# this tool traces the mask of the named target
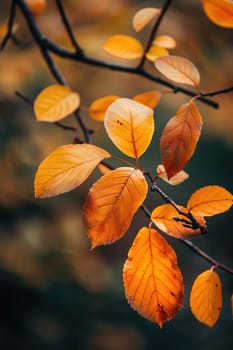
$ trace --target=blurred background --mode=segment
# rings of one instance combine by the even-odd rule
[[[49,199],[34,199],[33,182],[38,165],[50,152],[60,145],[73,142],[73,135],[52,124],[36,122],[31,106],[15,95],[16,90],[32,101],[44,87],[55,83],[30,35],[22,17],[18,10],[14,34],[22,41],[20,47],[10,42],[0,54],[0,281],[0,349],[52,349],[111,350],[150,350],[156,348],[191,349],[230,349],[233,345],[230,299],[233,289],[232,275],[219,271],[223,287],[223,309],[218,323],[211,329],[197,322],[190,312],[188,299],[193,280],[210,265],[176,240],[168,237],[168,241],[176,249],[179,265],[184,275],[185,289],[185,303],[183,308],[173,320],[165,324],[162,329],[139,316],[126,302],[122,285],[122,267],[137,230],[149,222],[141,212],[136,215],[129,231],[124,238],[110,246],[98,247],[92,252],[82,222],[82,207],[89,188],[100,175],[97,171],[81,186],[68,194]],[[201,74],[201,90],[208,91],[223,88],[233,84],[232,60],[233,54],[233,34],[231,30],[218,27],[209,21],[202,10],[201,1],[178,0],[171,6],[158,33],[172,35],[177,42],[177,46],[171,53],[188,58],[197,66]],[[197,102],[204,120],[203,132],[195,153],[185,169],[191,177],[177,188],[160,182],[161,187],[178,203],[183,205],[195,190],[205,185],[218,184],[233,192],[233,98],[232,94],[220,95],[214,99],[221,105],[218,110]],[[132,19],[135,12],[144,7],[160,7],[164,1],[108,0],[68,0],[63,2],[75,34],[86,53],[96,58],[117,62],[103,51],[102,46],[106,39],[113,34],[123,34],[132,35],[145,43],[150,33],[151,24],[137,35],[132,28]],[[54,57],[60,69],[73,89],[81,94],[81,106],[87,108],[95,99],[108,95],[117,95],[130,98],[137,94],[152,90],[168,91],[167,89],[139,77],[106,70]],[[207,220],[209,232],[206,236],[195,238],[194,242],[214,258],[232,267],[233,215],[230,211]],[[153,173],[160,162],[159,141],[161,133],[167,121],[188,98],[179,94],[165,93],[155,112],[156,131],[153,142],[142,160],[142,165]],[[67,47],[70,45],[54,2],[49,0],[46,9],[36,20],[42,32],[52,40]],[[107,139],[101,123],[91,120],[84,108],[82,115],[87,125],[94,130],[93,142],[108,149],[114,155],[120,155]],[[2,0],[0,4],[0,35],[2,39],[11,1]],[[149,196],[147,203],[150,210],[163,201],[154,194]],[[74,117],[70,116],[63,121],[67,125],[76,126]],[[147,62],[148,71],[155,72],[153,64]]]

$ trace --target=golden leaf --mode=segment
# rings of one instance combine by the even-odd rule
[[[165,127],[162,134],[160,142],[160,151],[163,165],[165,167],[168,179],[169,179],[183,169],[188,161],[190,159],[194,152],[201,133],[202,123],[202,118],[198,110],[193,101],[182,105],[177,112],[175,116],[171,118]]]
[[[182,170],[180,171],[173,176],[169,179],[168,178],[166,171],[163,165],[161,164],[157,166],[157,172],[158,176],[166,182],[172,185],[178,185],[180,184],[189,178],[188,172],[187,174],[184,170]]]
[[[155,8],[143,8],[136,12],[133,18],[132,24],[135,31],[138,32],[140,31],[157,16],[160,15],[161,11],[161,9]]]
[[[154,64],[159,71],[161,73],[169,79],[178,83],[186,84],[198,87],[200,80],[200,75],[197,69],[192,62],[183,57],[175,56],[169,55],[171,56],[164,56],[157,58]]]
[[[66,117],[73,112],[79,107],[80,103],[80,97],[78,93],[74,92],[68,87],[61,85],[52,85],[42,90],[35,100],[34,106],[34,110],[36,117],[37,121],[55,122],[60,120]]]
[[[233,28],[233,2],[229,0],[202,0],[204,11],[209,19],[214,23],[219,26],[227,28]]]
[[[176,253],[163,237],[155,230],[143,227],[138,233],[129,251],[128,256],[123,269],[124,286],[127,300],[132,307],[141,315],[162,327],[163,323],[172,319],[182,306],[184,295],[183,277],[177,265],[177,260]]]
[[[111,104],[106,113],[104,123],[107,134],[118,149],[125,154],[134,158],[138,158],[145,152],[149,145],[154,131],[154,127],[153,110],[146,106],[133,100],[125,98],[120,98]]]
[[[118,96],[112,95],[114,96],[106,96],[98,99],[93,102],[89,108],[88,112],[93,119],[99,121],[103,121],[105,116],[105,113],[107,109],[113,102],[119,98],[119,96]]]
[[[111,37],[105,42],[104,47],[105,51],[114,56],[124,59],[134,59],[141,58],[143,54],[143,48],[140,42],[134,38],[129,36],[123,35],[115,35]]]
[[[199,275],[195,280],[193,284],[190,296],[190,304],[191,310],[194,315],[200,322],[205,324],[210,327],[213,327],[219,318],[222,306],[222,291],[221,282],[217,273],[211,270],[207,270]]]
[[[92,248],[100,245],[113,243],[121,238],[129,228],[134,215],[143,202],[147,194],[148,188],[147,183],[141,171],[140,170],[128,167],[120,167],[104,175],[92,186],[90,190],[84,206],[84,222],[87,229],[87,234],[91,242]]]
[[[212,216],[227,211],[232,206],[233,202],[233,195],[224,188],[220,186],[215,185],[213,186],[206,186],[201,188],[194,193],[193,193],[188,202],[187,205],[188,210],[194,215],[207,216]]]
[[[146,58],[150,61],[154,62],[157,59],[162,56],[166,56],[169,55],[169,52],[164,48],[160,46],[154,45],[152,45],[148,51],[146,53]]]
[[[160,36],[155,36],[157,37],[153,40],[152,44],[155,45],[162,47],[166,49],[172,49],[176,47],[176,42],[173,37],[166,35],[158,35]]]
[[[143,93],[137,95],[133,97],[133,100],[140,103],[145,105],[150,108],[154,109],[156,107],[160,100],[162,95],[161,92],[157,91],[151,91]]]
[[[79,144],[75,145],[71,144],[61,146],[51,153],[49,155],[40,165],[36,173],[35,180],[35,196],[41,198],[55,196],[69,191],[78,186],[87,179],[87,178],[98,164],[105,158],[109,158],[110,154],[105,150],[93,145],[85,144]]]
[[[200,229],[193,230],[192,228],[184,227],[182,222],[174,220],[174,218],[187,219],[185,216],[180,215],[174,207],[170,204],[165,204],[156,207],[153,211],[151,215],[151,219],[156,226],[161,230],[167,234],[173,237],[178,238],[184,238],[196,236],[200,233]],[[199,224],[205,227],[205,222],[204,218],[200,217],[195,217],[195,218]],[[179,205],[179,207],[183,212],[188,213],[188,211],[184,206]]]

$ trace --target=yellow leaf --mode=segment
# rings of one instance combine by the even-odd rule
[[[104,123],[106,131],[108,135],[117,148],[127,155],[134,158],[138,158],[145,152],[149,145],[154,131],[154,127],[153,110],[146,106],[133,100],[125,98],[120,98],[111,104],[106,113]]]
[[[61,85],[52,85],[42,90],[35,100],[34,106],[34,110],[37,120],[40,121],[55,122],[60,120],[66,117],[73,112],[79,107],[80,103],[80,98],[79,94],[74,92],[69,88],[65,86]]]
[[[35,196],[41,198],[55,196],[71,190],[78,186],[87,179],[87,178],[98,164],[105,158],[109,158],[110,154],[105,150],[93,145],[85,144],[80,144],[74,145],[70,144],[61,146],[51,153],[49,155],[40,165],[35,176]]]
[[[155,230],[143,227],[138,233],[129,251],[128,256],[123,269],[124,286],[127,300],[132,307],[141,315],[162,327],[163,323],[172,319],[182,306],[184,295],[183,277],[177,265],[176,253],[163,237]]]
[[[93,102],[89,108],[89,113],[91,117],[95,120],[99,121],[103,121],[105,116],[105,113],[107,109],[113,102],[119,98],[119,96],[115,96],[115,95],[113,96],[106,96],[98,99]]]
[[[211,21],[217,25],[222,27],[229,28],[233,28],[233,2],[229,0],[202,0],[203,7],[206,14]]]
[[[166,56],[170,54],[169,53],[165,48],[155,45],[152,45],[149,50],[149,51],[146,52],[146,57],[148,60],[153,62],[158,58],[162,56]]]
[[[176,42],[173,37],[166,35],[159,35],[158,37],[157,35],[155,39],[154,39],[152,44],[155,45],[162,47],[166,49],[172,49],[176,47]]]
[[[200,322],[205,324],[210,327],[214,326],[218,319],[221,311],[222,305],[222,291],[221,282],[217,273],[211,270],[207,270],[199,275],[195,280],[193,284],[190,296],[190,304],[191,310],[194,315]]]
[[[143,53],[143,48],[140,42],[134,38],[129,36],[123,35],[114,35],[107,40],[104,45],[104,49],[110,54],[117,57],[124,59],[136,59],[142,57]]]
[[[188,202],[187,205],[188,210],[194,215],[207,216],[211,216],[222,213],[228,210],[232,206],[233,202],[233,195],[224,188],[216,185],[212,186],[206,186],[201,188],[194,193],[193,193]]]
[[[128,229],[135,213],[142,204],[147,194],[148,188],[147,183],[141,171],[140,170],[128,167],[120,167],[110,172],[103,176],[92,186],[90,190],[84,206],[84,222],[87,229],[87,234],[91,242],[92,248],[100,245],[113,243],[114,242],[122,237]]]
[[[174,117],[171,118],[165,127],[162,134],[160,142],[160,151],[163,165],[165,167],[168,179],[169,179],[183,169],[188,161],[192,156],[194,152],[201,133],[202,125],[202,118],[198,110],[193,101],[190,101],[190,103],[183,104],[179,109]]]
[[[189,178],[188,172],[187,174],[184,170],[182,170],[180,171],[173,176],[169,179],[168,178],[166,171],[163,165],[161,164],[157,166],[157,173],[159,177],[168,183],[172,185],[177,185],[183,182],[187,179]]]
[[[138,32],[140,31],[157,16],[159,16],[161,12],[161,9],[155,8],[143,8],[136,12],[133,18],[132,24],[135,31]]]
[[[182,57],[169,55],[171,56],[163,56],[158,58],[154,63],[156,67],[159,71],[161,73],[169,79],[178,83],[186,84],[198,87],[200,80],[200,75],[197,69],[192,62]]]
[[[143,93],[137,95],[133,97],[133,100],[140,103],[145,105],[150,108],[154,109],[156,107],[160,100],[162,95],[161,92],[157,91],[151,91]]]
[[[100,163],[98,166],[98,168],[101,173],[102,174],[106,174],[113,170],[113,169],[104,164]]]
[[[174,218],[187,219],[183,216],[179,214],[175,208],[170,204],[165,204],[156,207],[153,211],[151,215],[151,219],[160,230],[173,237],[177,238],[181,238],[192,237],[200,234],[200,229],[193,230],[192,228],[184,227],[182,222],[174,220]],[[205,227],[205,222],[204,218],[200,217],[195,217],[199,224]],[[179,205],[179,208],[184,212],[188,213],[187,209]]]

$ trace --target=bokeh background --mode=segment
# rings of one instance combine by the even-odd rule
[[[89,187],[101,175],[97,171],[78,189],[56,198],[35,200],[33,190],[34,175],[39,164],[57,146],[72,142],[73,134],[50,124],[36,122],[31,106],[16,96],[14,91],[18,91],[33,101],[42,88],[55,82],[30,36],[22,17],[18,11],[15,32],[22,42],[20,48],[10,41],[0,57],[0,265],[0,349],[44,349],[115,350],[188,349],[231,349],[233,345],[230,297],[233,289],[232,276],[219,271],[223,286],[223,309],[218,323],[211,329],[197,322],[191,314],[188,299],[193,280],[200,273],[211,266],[173,238],[167,239],[177,252],[179,266],[184,274],[185,288],[185,305],[175,318],[161,329],[138,315],[126,302],[122,285],[122,268],[129,248],[139,227],[148,223],[142,212],[136,214],[131,228],[125,237],[111,246],[100,247],[91,252],[82,221],[82,208]],[[233,54],[233,37],[232,30],[217,27],[204,15],[200,1],[188,0],[174,1],[158,33],[171,35],[177,40],[177,46],[173,53],[187,58],[194,62],[201,73],[201,89],[207,91],[227,87],[233,84],[232,58]],[[190,176],[189,180],[175,188],[161,182],[161,187],[179,203],[184,205],[192,192],[205,185],[218,184],[233,192],[233,114],[233,93],[215,97],[221,107],[217,110],[197,102],[204,120],[202,136],[196,151],[186,169]],[[63,2],[75,33],[86,53],[93,57],[116,62],[102,50],[103,42],[112,34],[126,34],[135,36],[144,44],[151,29],[150,25],[139,34],[134,34],[131,23],[134,12],[143,7],[160,7],[164,1],[108,0],[68,0]],[[92,101],[106,95],[119,95],[123,97],[131,97],[142,92],[153,90],[167,91],[168,89],[138,77],[93,67],[53,57],[73,89],[80,93],[82,107],[88,107]],[[216,259],[232,267],[233,216],[230,211],[208,220],[209,233],[205,236],[196,238],[194,242]],[[166,122],[187,99],[184,95],[165,93],[155,112],[156,130],[154,139],[147,153],[142,160],[143,166],[153,173],[160,162],[159,149],[159,139]],[[43,33],[56,42],[69,47],[69,43],[55,5],[55,1],[49,0],[47,8],[37,21]],[[102,124],[92,121],[85,109],[82,113],[85,123],[95,131],[92,142],[105,147],[117,155],[117,151],[107,139]],[[0,16],[1,36],[9,13],[10,1],[2,0],[0,4]],[[155,195],[150,195],[147,204],[150,209],[163,202]],[[63,121],[69,125],[76,125],[74,117],[70,116]],[[148,62],[148,69],[155,73],[154,65]]]

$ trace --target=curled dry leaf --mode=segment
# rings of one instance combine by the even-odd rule
[[[161,92],[157,91],[151,91],[143,93],[137,95],[133,97],[133,100],[140,103],[145,105],[150,108],[154,109],[156,107],[160,100],[162,95]]]
[[[176,42],[174,38],[168,35],[158,35],[160,36],[155,36],[157,37],[153,40],[152,44],[155,45],[159,46],[166,49],[174,49],[176,46]]]
[[[191,310],[194,315],[200,322],[205,324],[210,327],[213,327],[219,318],[222,306],[222,291],[221,282],[217,273],[211,270],[207,270],[199,275],[195,280],[193,284],[190,296],[190,304]]]
[[[134,215],[143,202],[147,194],[148,188],[147,183],[141,171],[140,170],[128,167],[120,167],[110,172],[103,176],[91,187],[84,206],[84,222],[87,229],[87,234],[91,242],[92,248],[101,245],[109,244],[114,242],[121,238],[127,231],[130,225]]]
[[[79,107],[80,103],[80,97],[78,93],[74,92],[68,87],[61,85],[52,85],[42,90],[35,100],[34,106],[34,110],[36,117],[37,121],[55,122],[60,120],[66,117],[73,112]]]
[[[206,186],[201,188],[192,194],[187,204],[188,210],[194,215],[207,216],[211,216],[222,213],[228,210],[232,206],[233,202],[233,195],[223,187],[215,185],[211,186]]]
[[[78,186],[87,179],[87,178],[99,163],[105,158],[109,158],[110,154],[105,150],[93,145],[85,144],[79,144],[75,145],[71,144],[61,146],[51,153],[49,155],[40,165],[36,173],[34,187],[35,185],[35,196],[41,198],[55,196],[69,191]]]
[[[111,96],[106,96],[98,99],[93,102],[90,106],[88,111],[90,115],[94,120],[99,121],[103,121],[105,116],[105,113],[108,107],[115,101],[120,97],[118,96],[113,95]]]
[[[138,233],[129,251],[127,260],[124,265],[123,272],[124,286],[127,300],[132,307],[141,315],[162,327],[163,323],[172,319],[183,305],[184,292],[183,277],[177,265],[177,259],[175,251],[157,231],[149,228],[143,227]]]
[[[174,218],[184,219],[188,219],[184,216],[180,215],[174,207],[170,204],[165,204],[156,207],[153,211],[151,215],[151,219],[158,228],[167,234],[173,237],[178,238],[185,238],[189,237],[190,238],[196,236],[200,233],[200,229],[192,230],[194,229],[183,226],[184,223],[180,221],[176,221]],[[205,221],[203,217],[195,217],[196,221],[202,226],[205,227]],[[179,205],[179,207],[183,212],[188,213],[188,210],[184,207]]]
[[[136,12],[133,18],[132,24],[135,31],[138,32],[140,31],[157,16],[159,16],[161,12],[161,9],[155,8],[143,8]]]
[[[154,62],[156,59],[162,56],[166,56],[170,54],[169,53],[165,48],[155,45],[152,45],[148,51],[146,53],[146,58],[150,61]]]
[[[104,123],[107,134],[118,149],[125,154],[134,158],[138,158],[145,152],[149,145],[154,131],[154,127],[153,110],[146,106],[133,100],[125,98],[120,98],[111,104],[107,111],[106,111]]]
[[[160,142],[160,151],[163,165],[165,167],[168,179],[169,179],[183,169],[188,161],[190,159],[194,152],[201,133],[202,125],[202,118],[198,110],[193,101],[182,105],[177,112],[175,116],[171,118],[165,127],[162,134]]]
[[[204,11],[209,19],[214,23],[219,26],[227,28],[233,28],[233,2],[230,0],[202,0]]]
[[[104,47],[105,51],[112,55],[113,56],[118,57],[124,59],[137,59],[142,57],[143,53],[143,48],[140,42],[134,38],[130,36],[122,35],[115,35],[106,40]]]
[[[157,173],[159,177],[168,183],[172,185],[177,185],[183,182],[189,178],[189,174],[187,173],[183,170],[180,171],[169,179],[168,178],[165,168],[165,167],[161,164],[157,166]]]
[[[197,87],[199,87],[198,86],[200,82],[200,76],[199,72],[192,62],[185,58],[177,56],[169,55],[171,56],[164,56],[160,57],[155,61],[155,65],[159,72],[161,73],[169,79],[178,83],[191,85]]]

